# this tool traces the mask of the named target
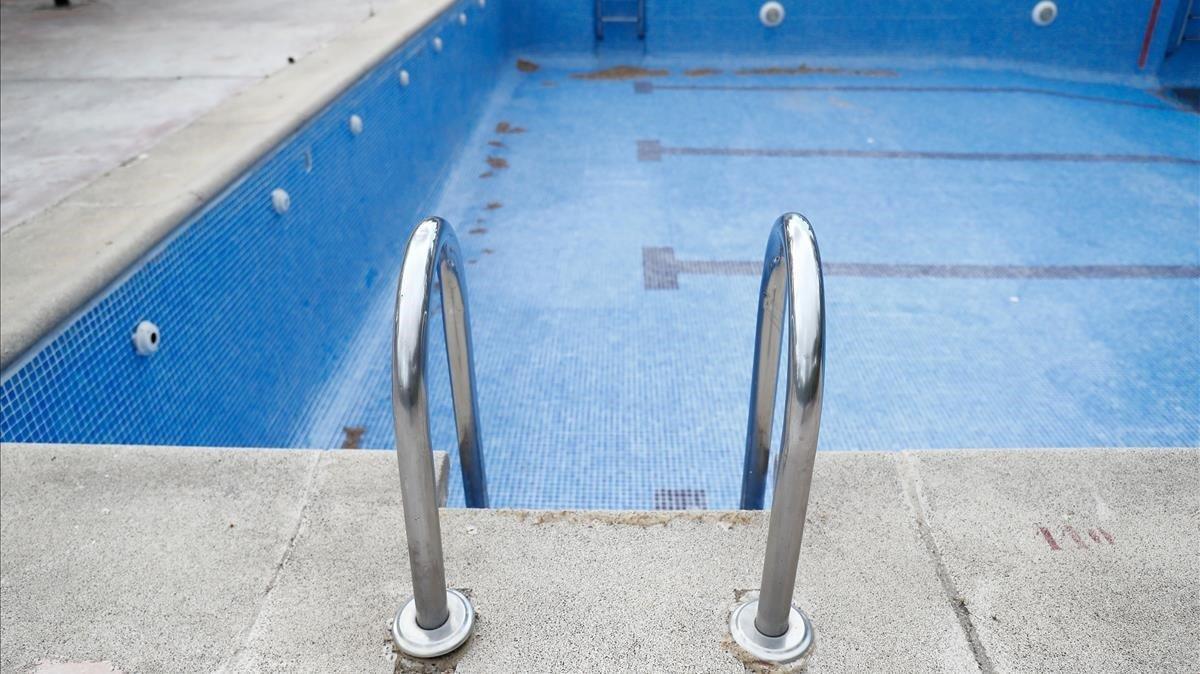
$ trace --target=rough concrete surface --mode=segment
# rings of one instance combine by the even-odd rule
[[[3,4],[2,114],[3,199],[27,217],[4,216],[0,244],[0,367],[5,368],[157,245],[184,220],[367,70],[443,11],[451,0],[384,0],[374,3],[275,2],[250,6],[224,1],[209,3],[86,2],[71,10],[42,9],[33,0]],[[341,30],[341,35],[289,67],[286,56],[310,51]],[[139,51],[139,59],[127,59],[131,48]],[[258,86],[248,85],[275,71]]]
[[[288,59],[300,60],[339,33],[396,4],[399,0],[269,0],[252,3],[219,0],[200,3],[173,0],[148,3],[129,0],[75,0],[70,8],[55,8],[52,0],[6,0],[0,7],[0,43],[2,47],[0,126],[3,130],[0,211],[0,230],[6,230],[56,202],[90,180],[147,150],[157,141],[250,84],[289,66]]]
[[[395,457],[389,452],[339,452],[187,448],[23,445],[3,444],[0,453],[0,671],[59,671],[73,663],[108,663],[124,672],[215,671],[238,652],[290,548],[318,480],[343,465],[343,455],[355,454],[354,466],[381,475],[377,491],[397,491]],[[445,453],[435,462],[440,480],[445,470]]]
[[[922,503],[940,552],[995,670],[1005,672],[1200,671],[1200,451],[1138,451],[1025,453],[1005,452],[976,454],[967,462],[958,454],[923,452],[907,456],[919,481]]]
[[[126,671],[614,671],[744,671],[749,667],[729,641],[726,622],[736,597],[757,587],[766,534],[766,513],[681,511],[637,512],[441,511],[448,582],[473,596],[478,612],[477,630],[464,649],[444,660],[417,663],[392,654],[386,624],[411,590],[394,458],[390,452],[251,450],[4,445],[0,457],[0,629],[0,670],[43,671],[77,663]],[[818,460],[795,600],[811,614],[818,632],[809,671],[1194,671],[1200,607],[1197,570],[1197,450],[996,451],[885,454],[822,452]],[[1061,529],[1070,522],[1086,549]],[[1051,528],[1055,551],[1039,529]]]

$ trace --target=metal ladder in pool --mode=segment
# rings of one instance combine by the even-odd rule
[[[780,360],[787,353],[784,423],[759,594],[732,608],[729,629],[735,641],[759,660],[782,665],[806,658],[814,644],[814,630],[808,617],[792,603],[816,451],[822,405],[825,339],[823,277],[815,233],[802,215],[786,213],[775,222],[768,240],[760,289],[741,503],[742,509],[763,509]],[[395,435],[413,591],[413,597],[399,608],[391,624],[392,641],[402,652],[417,658],[437,657],[454,651],[470,637],[476,615],[471,601],[459,591],[447,587],[430,434],[426,378],[431,301],[436,281],[440,286],[451,388],[467,507],[480,508],[489,506],[480,438],[466,287],[460,249],[452,227],[436,216],[420,223],[410,236],[404,254],[396,296],[392,359],[392,392]],[[788,332],[787,349],[783,343],[784,325]]]
[[[639,41],[645,38],[645,0],[594,0],[594,27],[596,40],[604,40],[605,23],[631,23],[636,24],[636,31]]]

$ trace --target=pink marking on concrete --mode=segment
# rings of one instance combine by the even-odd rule
[[[1052,551],[1056,551],[1061,549],[1049,530],[1045,527],[1039,527],[1039,531],[1049,545]]]
[[[1115,543],[1115,537],[1111,534],[1102,528],[1098,528],[1099,533],[1105,538],[1110,545]]]
[[[1079,534],[1071,525],[1065,525],[1063,529],[1071,538],[1073,540],[1077,547],[1084,549],[1089,549]]]
[[[1095,529],[1089,529],[1087,533],[1092,540],[1097,544],[1102,542],[1101,538]]]

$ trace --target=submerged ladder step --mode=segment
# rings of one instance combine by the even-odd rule
[[[604,40],[604,25],[608,23],[636,24],[637,35],[638,39],[644,39],[645,33],[645,0],[594,0],[594,20],[595,36],[597,40]],[[626,13],[634,3],[636,3],[635,15]],[[622,13],[606,13],[606,6],[609,11],[615,10]]]

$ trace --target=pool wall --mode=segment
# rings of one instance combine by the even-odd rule
[[[949,2],[942,0],[916,0],[900,3],[889,0],[830,0],[818,3],[783,2],[788,14],[779,27],[769,30],[758,21],[758,3],[717,0],[649,0],[646,4],[646,52],[688,55],[699,65],[710,63],[716,55],[749,56],[787,55],[794,58],[837,59],[852,55],[854,59],[875,62],[952,60],[1088,72],[1094,76],[1151,79],[1162,62],[1181,0],[1106,0],[1084,4],[1060,2],[1056,21],[1041,28],[1030,19],[1034,1],[988,0]],[[556,0],[531,0],[510,2],[508,26],[510,48],[533,53],[592,50],[594,37],[591,3]],[[610,26],[611,44],[628,43],[623,26]],[[1149,32],[1145,63],[1140,63],[1143,44]]]
[[[0,392],[0,437],[7,441],[41,441],[288,446],[304,436],[306,411],[358,332],[377,285],[394,283],[395,266],[410,229],[437,195],[453,160],[467,139],[502,59],[501,10],[472,1],[458,3],[368,74],[187,222],[140,266],[30,358],[7,370]],[[152,320],[161,329],[161,347],[153,357],[137,356],[129,338],[140,320]],[[290,209],[281,215],[273,209],[271,193],[278,188],[289,193]],[[349,127],[352,114],[362,119],[362,132],[356,136]],[[409,72],[407,87],[400,80],[400,70]],[[443,41],[440,53],[432,46],[437,36]]]
[[[322,385],[363,350],[355,347],[366,332],[380,334],[380,326],[363,320],[381,313],[374,305],[390,295],[398,259],[411,226],[434,205],[452,166],[473,131],[504,67],[518,54],[558,53],[636,58],[617,34],[599,50],[593,42],[590,3],[540,0],[480,3],[474,0],[456,4],[370,72],[201,210],[101,296],[5,371],[0,390],[0,439],[8,441],[138,443],[254,446],[336,446],[338,430],[313,417],[338,406]],[[1140,70],[1136,61],[1151,2],[1107,2],[1077,17],[1069,5],[1050,28],[1035,28],[1025,5],[1000,2],[892,5],[840,2],[795,11],[780,29],[769,32],[757,23],[755,3],[679,2],[650,2],[646,51],[677,59],[687,54],[777,57],[789,62],[847,52],[886,63],[893,57],[984,57],[1087,70],[1102,78],[1153,72],[1163,53],[1167,31],[1155,32],[1150,61]],[[157,356],[136,356],[129,335],[140,320],[155,321],[164,336]],[[270,194],[280,188],[290,194],[290,211],[275,213]],[[432,401],[434,418],[444,418],[448,399],[441,394]],[[1164,0],[1160,15],[1177,15],[1177,1]],[[362,118],[362,134],[351,132],[351,115]],[[407,87],[400,82],[400,70],[410,73]]]

